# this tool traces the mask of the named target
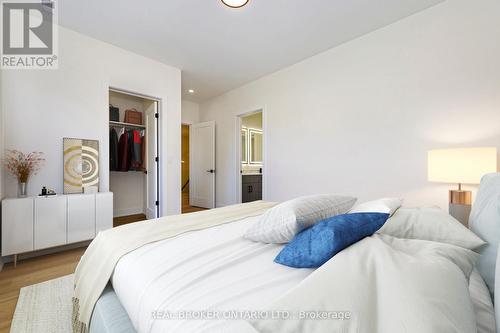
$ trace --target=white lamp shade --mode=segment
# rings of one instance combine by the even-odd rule
[[[474,148],[444,149],[432,150],[428,152],[428,180],[433,182],[468,184],[479,184],[483,175],[490,173],[497,172],[497,148]]]

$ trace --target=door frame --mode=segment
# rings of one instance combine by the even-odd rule
[[[182,126],[188,126],[189,128],[189,140],[188,142],[189,150],[191,150],[191,125],[195,123],[191,121],[189,121],[181,120],[181,131],[180,135],[181,145],[181,157],[180,162],[181,178],[182,181]],[[182,187],[183,186],[181,182],[180,198],[181,206],[181,215],[182,213],[182,207],[183,201],[182,203],[183,198]],[[191,152],[189,152],[189,158],[191,158]],[[190,169],[190,164],[189,167]]]
[[[263,149],[263,157],[262,166],[263,170],[262,177],[262,200],[268,200],[268,194],[267,181],[269,172],[268,153],[267,117],[267,106],[261,106],[239,113],[237,113],[235,117],[235,138],[236,146],[234,155],[235,167],[235,171],[234,178],[236,186],[235,201],[237,203],[242,203],[242,185],[241,162],[241,118],[262,112],[262,115]]]
[[[157,203],[156,208],[156,218],[160,218],[160,214],[163,210],[161,196],[161,190],[160,185],[163,181],[163,175],[161,172],[160,164],[162,161],[160,154],[161,150],[161,142],[160,138],[162,133],[162,129],[160,119],[162,116],[162,112],[163,102],[162,98],[140,93],[133,91],[112,86],[108,86],[108,92],[111,91],[119,93],[131,95],[137,97],[151,100],[157,102],[157,109],[156,111],[158,115],[156,118],[156,126],[157,130],[156,137],[156,183],[156,199]]]

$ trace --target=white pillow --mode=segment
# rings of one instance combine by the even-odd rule
[[[399,208],[392,217],[388,219],[382,228],[377,232],[399,238],[427,240],[451,244],[469,249],[474,249],[486,244],[485,242],[455,219],[450,215],[439,208],[435,207],[425,207],[421,208]]]
[[[315,195],[309,196],[301,197],[288,201],[282,203],[272,208],[262,215],[258,221],[245,233],[244,238],[254,241],[266,243],[273,243],[277,244],[286,243],[293,239],[295,235],[304,229],[313,225],[324,219],[337,215],[346,213],[353,206],[357,199],[349,196],[329,195]]]
[[[367,212],[384,213],[389,214],[391,217],[397,209],[400,208],[404,200],[400,198],[383,198],[376,200],[362,203],[357,205],[351,209],[349,213],[362,213]]]

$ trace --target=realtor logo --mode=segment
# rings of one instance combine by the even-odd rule
[[[25,1],[20,2],[18,1],[5,1],[1,2],[2,32],[1,68],[6,69],[57,69],[57,33],[57,19],[55,2],[47,0],[37,1]]]

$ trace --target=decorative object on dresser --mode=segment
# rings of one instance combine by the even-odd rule
[[[54,190],[50,189],[48,189],[44,186],[43,188],[42,186],[41,194],[40,192],[39,196],[47,196],[56,195],[56,192]]]
[[[85,187],[94,186],[98,188],[99,180],[99,141],[95,140],[90,140],[70,138],[63,138],[64,160],[64,193],[67,194],[83,193]]]
[[[451,183],[458,183],[458,190],[449,190],[449,210],[450,214],[466,226],[468,225],[469,216],[471,211],[472,195],[471,191],[466,191],[462,190],[462,184],[479,184],[483,176],[497,171],[497,149],[492,147],[486,147],[482,148],[472,148],[442,149],[432,150],[428,152],[428,180],[432,182]]]
[[[33,152],[26,154],[20,151],[16,150],[8,150],[6,154],[7,156],[5,160],[5,166],[8,171],[17,178],[19,184],[19,188],[18,197],[25,197],[27,194],[27,183],[30,177],[36,174],[39,170],[44,160],[42,157],[44,153],[38,152]]]
[[[7,198],[2,201],[2,231],[1,256],[14,255],[14,264],[17,264],[17,255],[25,253],[85,241],[93,239],[99,231],[113,228],[113,192],[104,193],[44,196],[21,198]]]

